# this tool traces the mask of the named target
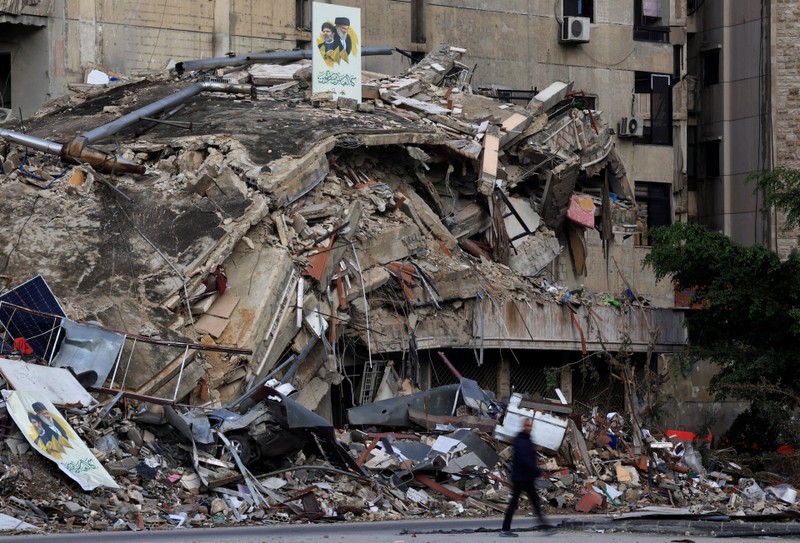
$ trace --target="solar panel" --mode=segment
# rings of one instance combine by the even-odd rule
[[[62,319],[66,317],[64,310],[42,276],[38,275],[0,296],[0,321],[5,329],[3,351],[6,351],[15,338],[24,338],[37,356],[48,359],[56,348]]]

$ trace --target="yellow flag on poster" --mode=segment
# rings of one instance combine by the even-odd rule
[[[2,390],[9,414],[33,448],[58,465],[60,469],[78,483],[85,491],[90,491],[98,487],[119,488],[114,480],[49,400],[34,392]]]

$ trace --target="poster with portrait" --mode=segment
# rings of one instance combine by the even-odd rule
[[[331,92],[334,99],[343,96],[361,101],[361,26],[360,9],[356,8],[317,2],[312,3],[312,64],[313,76],[312,91],[316,93]]]
[[[33,448],[38,452],[57,464],[61,470],[78,483],[84,490],[89,491],[101,486],[114,489],[119,488],[115,481],[50,401],[44,395],[33,392],[3,390],[3,394],[9,414]]]

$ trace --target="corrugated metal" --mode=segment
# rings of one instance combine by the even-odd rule
[[[459,322],[456,317],[445,319],[445,313],[419,320],[416,327],[417,347],[421,349],[458,348],[553,350],[582,351],[581,335],[570,317],[570,308],[554,303],[543,304],[508,301],[496,308],[490,299],[464,301],[475,305],[473,311],[468,304],[461,311],[467,320]],[[669,308],[616,307],[608,305],[576,308],[575,318],[583,331],[587,351],[618,350],[627,339],[633,352],[646,352],[651,339],[655,333],[653,352],[674,352],[680,350],[687,342],[683,311]],[[375,352],[389,352],[406,350],[408,346],[406,328],[400,323],[391,322],[380,327],[380,334],[372,334],[372,347]],[[366,335],[362,332],[362,339],[366,341]]]
[[[542,304],[508,301],[498,308],[488,299],[480,302],[483,315],[483,334],[477,320],[473,322],[474,343],[478,344],[482,335],[484,348],[502,347],[507,348],[574,350],[582,349],[581,335],[566,306],[552,303]],[[631,350],[644,353],[655,335],[654,352],[672,352],[683,346],[687,340],[683,313],[669,308],[629,307],[617,308],[610,305],[598,305],[591,308],[585,306],[575,309],[575,319],[582,330],[586,346],[589,351],[606,349],[615,350],[628,340]]]

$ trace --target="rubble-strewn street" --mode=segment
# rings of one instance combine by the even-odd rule
[[[168,74],[98,86],[74,85],[72,95],[50,103],[34,118],[0,124],[2,251],[0,309],[3,410],[0,489],[0,531],[129,531],[276,524],[498,516],[510,498],[511,443],[527,417],[534,420],[533,438],[546,476],[536,483],[550,516],[602,513],[620,521],[654,519],[725,523],[797,521],[797,480],[777,472],[752,471],[729,449],[712,449],[705,436],[649,425],[638,402],[636,377],[625,356],[673,353],[687,341],[682,314],[638,293],[629,281],[646,279],[632,250],[636,237],[645,235],[630,182],[606,119],[571,82],[555,81],[522,107],[473,93],[460,48],[443,45],[401,75],[365,74],[363,103],[310,93],[310,63],[243,63],[195,70],[183,62]],[[579,403],[557,383],[542,396],[507,381],[492,389],[458,371],[448,352],[472,352],[479,367],[490,350],[515,349],[537,339],[608,357],[624,389],[617,411]],[[590,254],[604,255],[610,289],[567,288],[545,273],[555,260],[589,282]],[[430,366],[447,374],[451,384],[431,386]],[[652,288],[668,299],[672,286]]]

